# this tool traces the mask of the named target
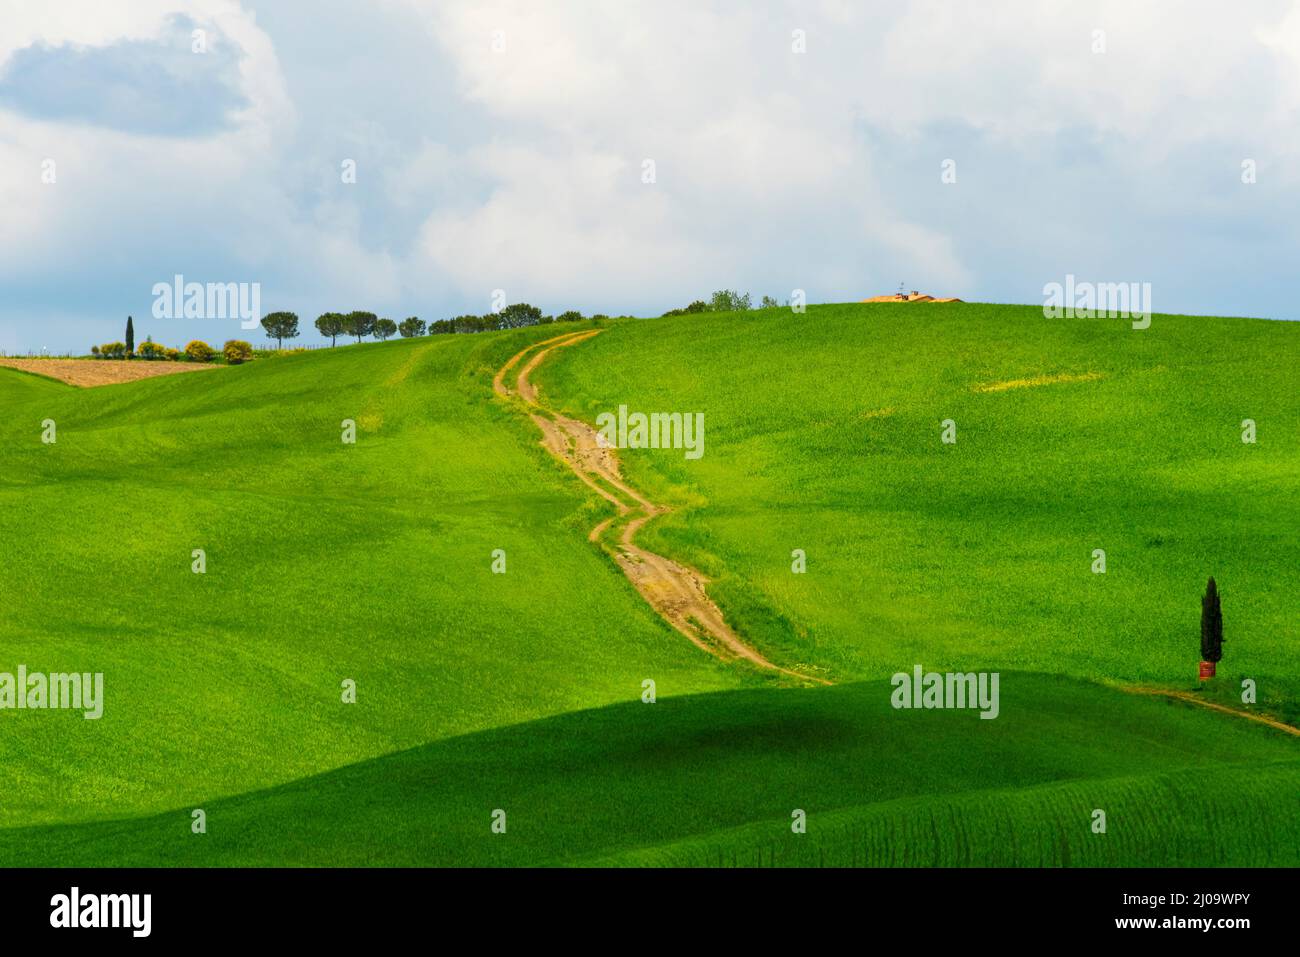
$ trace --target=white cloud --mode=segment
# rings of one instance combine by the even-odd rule
[[[871,241],[934,260],[946,279],[963,275],[951,246],[918,223],[890,233],[894,219],[879,189],[872,189],[851,119],[852,97],[790,48],[794,20],[740,7],[723,13],[694,3],[657,4],[652,15],[628,16],[626,8],[582,4],[538,5],[502,2],[468,5],[414,4],[443,52],[454,62],[463,95],[480,106],[499,133],[463,158],[496,179],[489,198],[478,209],[432,212],[420,236],[429,264],[476,287],[512,283],[547,292],[579,289],[599,295],[658,283],[675,291],[689,282],[702,292],[746,274],[754,237],[804,230],[830,206],[854,228],[846,242]],[[655,162],[656,183],[641,183],[642,162]],[[493,52],[493,37],[504,37],[504,50]]]
[[[214,28],[211,42],[236,43],[242,51],[240,86],[249,103],[233,128],[208,139],[194,140],[144,135],[38,119],[0,109],[0,165],[11,172],[0,180],[0,205],[15,212],[0,229],[0,251],[4,252],[7,269],[18,272],[55,257],[74,262],[79,249],[86,255],[109,237],[129,231],[138,237],[138,226],[161,214],[179,222],[189,215],[199,222],[208,203],[229,204],[221,195],[246,188],[274,145],[274,134],[292,125],[292,109],[270,40],[238,5],[224,0],[150,0],[113,4],[73,0],[55,5],[7,3],[0,16],[8,28],[0,45],[0,70],[17,49],[32,44],[106,47],[129,40],[154,40],[162,35],[171,17],[180,14]],[[52,185],[41,181],[44,160],[54,160],[57,182]]]
[[[0,0],[0,65],[28,43],[100,46],[161,37],[170,16],[183,13],[239,49],[238,86],[247,104],[228,129],[198,138],[148,136],[0,112],[0,279],[63,295],[65,278],[94,274],[142,283],[132,271],[239,269],[215,278],[261,280],[278,308],[376,308],[437,315],[484,308],[491,288],[553,308],[660,310],[726,285],[784,297],[801,286],[814,302],[884,292],[900,281],[938,293],[1006,300],[1043,284],[1042,270],[1104,268],[1126,262],[1170,282],[1232,283],[1217,237],[1237,236],[1266,271],[1294,250],[1295,232],[1284,211],[1300,202],[1295,111],[1300,108],[1300,4],[1269,0],[1257,4],[1034,0],[988,4],[935,0],[867,5],[838,0],[637,3],[389,0],[367,10],[365,41],[358,53],[346,16],[325,16],[311,3],[216,0],[73,0],[47,5]],[[1260,186],[1245,192],[1236,177],[1243,157],[1259,161]],[[957,158],[959,185],[940,186],[939,162]],[[358,159],[358,184],[339,184],[339,161]],[[40,184],[41,159],[57,160],[58,186]],[[792,30],[806,31],[807,53],[791,52]],[[1106,30],[1106,53],[1092,53],[1092,30]],[[641,183],[643,159],[655,161],[657,183]],[[1161,301],[1194,310],[1166,285]],[[339,49],[350,51],[345,71],[332,70]],[[494,31],[504,32],[505,51],[492,51]]]
[[[936,128],[958,128],[998,148],[1021,151],[1011,163],[1042,163],[1036,171],[1052,176],[1050,149],[1085,143],[1138,201],[1155,202],[1147,186],[1161,164],[1194,149],[1230,171],[1259,148],[1261,129],[1281,126],[1295,96],[1272,91],[1270,50],[1289,73],[1300,60],[1300,15],[1277,2],[1247,9],[1226,3],[1024,2],[989,5],[936,0],[873,9],[845,3],[715,4],[664,1],[647,8],[576,3],[541,5],[514,0],[459,5],[411,1],[442,51],[454,63],[463,97],[483,107],[494,145],[471,155],[496,178],[496,189],[479,209],[432,213],[421,236],[430,264],[478,284],[505,274],[554,287],[640,282],[649,267],[670,275],[700,275],[701,249],[717,283],[755,257],[776,228],[808,232],[808,220],[834,221],[846,253],[838,267],[818,271],[841,290],[852,287],[856,248],[872,249],[959,294],[975,279],[971,258],[984,244],[912,211],[919,181],[938,177],[919,173],[900,188],[879,173],[871,151],[920,150]],[[654,205],[631,188],[642,156],[655,158],[660,178]],[[805,30],[809,52],[794,56],[789,45],[792,28]],[[881,133],[868,147],[858,136],[855,121]],[[1094,53],[1094,30],[1104,30],[1105,53]],[[1291,125],[1272,141],[1295,144]],[[505,51],[491,50],[495,32],[504,34]],[[1231,161],[1204,148],[1216,142]]]

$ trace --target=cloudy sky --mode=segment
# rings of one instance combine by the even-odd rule
[[[1150,281],[1156,311],[1300,318],[1300,2],[847,2],[432,0],[0,0],[0,351],[77,350],[119,337],[128,312],[144,335],[172,344],[242,335],[235,320],[151,319],[154,285],[181,273],[187,281],[261,283],[262,310],[295,310],[313,342],[312,318],[324,310],[368,309],[395,319],[488,312],[493,291],[552,310],[655,315],[724,286],[784,298],[801,288],[810,302],[849,301],[905,286],[971,300],[1038,303],[1052,280]]]

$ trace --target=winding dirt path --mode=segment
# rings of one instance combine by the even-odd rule
[[[1300,729],[1265,715],[1239,710],[1218,703],[1205,700],[1189,692],[1138,686],[1125,686],[1123,690],[1136,694],[1171,698],[1191,703],[1209,709],[1260,723],[1295,736],[1300,736]]]
[[[738,660],[809,683],[829,685],[830,681],[776,665],[746,643],[736,634],[704,589],[709,580],[697,570],[640,547],[634,540],[640,528],[669,509],[653,502],[623,479],[615,449],[606,447],[593,427],[545,408],[529,376],[553,350],[572,346],[598,335],[601,329],[565,334],[531,344],[512,357],[494,376],[493,390],[504,399],[520,403],[543,434],[543,445],[591,488],[616,507],[618,514],[599,523],[587,536],[609,553],[638,591],[660,616],[700,648],[725,661]],[[512,383],[508,379],[516,366],[520,368]]]

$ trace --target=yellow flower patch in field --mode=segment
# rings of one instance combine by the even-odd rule
[[[1042,375],[1033,377],[1002,381],[974,386],[973,391],[982,393],[997,392],[1020,388],[1028,388],[1068,382],[1094,381],[1103,378],[1102,372],[1088,372],[1081,374],[1071,374],[1067,373],[1052,375]]]

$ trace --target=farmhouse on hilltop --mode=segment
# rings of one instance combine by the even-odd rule
[[[876,296],[862,300],[863,303],[910,302],[936,302],[940,303],[961,302],[959,298],[936,298],[914,290],[909,293],[898,292],[900,293]]]

